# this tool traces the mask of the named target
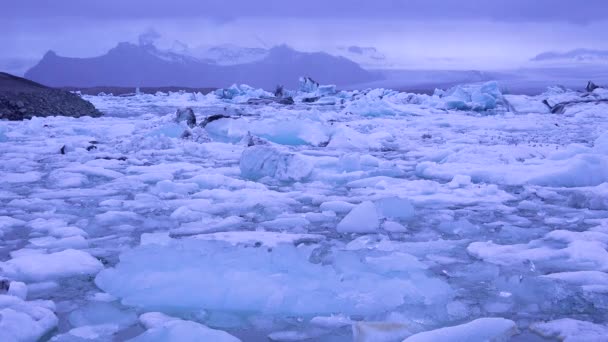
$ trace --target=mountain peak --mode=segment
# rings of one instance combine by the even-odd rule
[[[40,63],[32,68],[26,73],[26,77],[45,84],[56,86],[173,86],[196,87],[223,87],[235,83],[242,83],[269,89],[279,84],[287,86],[295,86],[300,75],[308,75],[323,83],[342,85],[360,83],[376,79],[376,77],[348,59],[320,52],[316,53],[300,52],[287,45],[280,45],[268,50],[257,48],[220,47],[212,51],[217,60],[232,62],[223,64],[211,63],[207,60],[176,52],[160,50],[152,44],[137,44],[123,42],[118,44],[105,55],[87,58],[66,58],[58,56],[45,63]]]
[[[55,57],[57,57],[57,56],[56,52],[52,50],[49,50],[44,54],[43,59],[47,59]]]
[[[584,48],[580,48],[572,50],[565,52],[544,52],[537,55],[530,60],[536,62],[564,61],[577,62],[591,62],[604,61],[608,60],[608,50],[600,50]]]

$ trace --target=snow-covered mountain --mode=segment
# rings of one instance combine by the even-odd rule
[[[219,65],[233,65],[244,64],[258,61],[264,58],[268,55],[269,50],[264,48],[258,48],[244,47],[231,44],[227,44],[212,46],[200,46],[192,47],[180,41],[174,41],[170,49],[166,51],[189,56],[211,63]]]
[[[342,47],[338,48],[337,54],[345,57],[357,63],[363,67],[368,68],[384,68],[390,66],[386,56],[374,47],[364,47],[353,45],[352,46]]]
[[[545,52],[538,55],[531,59],[532,62],[553,63],[575,64],[578,63],[592,64],[597,63],[608,63],[608,50],[582,49],[577,49],[566,52]]]
[[[215,61],[218,65],[235,65],[255,62],[264,59],[269,53],[269,49],[259,48],[251,48],[238,46],[229,44],[214,46],[203,50],[201,54],[197,56],[205,58]]]
[[[90,58],[72,58],[59,56],[50,50],[39,63],[26,72],[25,77],[47,85],[84,87],[101,86],[123,86],[127,87],[146,86],[223,87],[236,83],[244,83],[259,87],[270,89],[279,84],[295,87],[300,76],[310,76],[323,83],[346,85],[371,81],[378,78],[377,74],[364,70],[356,63],[343,57],[339,57],[320,52],[314,53],[299,52],[287,46],[280,46],[267,50],[246,49],[238,50],[220,47],[208,50],[208,58],[193,56],[191,52],[175,50],[161,50],[151,44],[141,44],[121,43],[104,55]],[[219,64],[217,59],[227,58]]]
[[[193,47],[176,40],[168,51],[175,53],[191,56],[220,65],[233,65],[249,63],[259,61],[268,56],[270,49],[259,47],[245,47],[232,44],[226,44],[211,46],[206,46],[202,45]],[[373,47],[363,47],[354,45],[352,46],[341,46],[330,52],[337,56],[341,56],[351,60],[365,68],[375,69],[389,67],[387,57],[382,53]]]

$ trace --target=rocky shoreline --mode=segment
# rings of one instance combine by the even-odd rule
[[[0,73],[0,120],[8,120],[15,121],[27,119],[34,117],[61,116],[78,117],[85,116],[98,117],[102,115],[92,104],[73,93],[63,90],[47,87],[32,81],[5,73]]]

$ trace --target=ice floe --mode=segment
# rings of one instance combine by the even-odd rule
[[[180,92],[124,96],[84,96],[108,115],[101,118],[38,117],[24,122],[0,121],[0,341],[154,340],[318,340],[339,341],[500,340],[536,338],[571,340],[602,340],[606,334],[608,281],[608,115],[608,92],[601,88],[581,92],[555,87],[537,95],[508,94],[495,82],[457,86],[428,95],[377,89],[345,91],[303,78],[301,88],[273,93],[241,85],[205,94]]]

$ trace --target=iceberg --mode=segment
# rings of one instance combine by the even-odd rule
[[[315,93],[319,88],[320,84],[312,79],[313,78],[307,77],[300,77],[299,80],[299,91],[305,93]]]
[[[135,342],[153,342],[164,341],[197,342],[201,341],[234,342],[240,342],[240,340],[224,331],[212,329],[204,325],[191,321],[168,318],[152,323],[149,316],[145,322],[149,327],[148,331],[128,341]],[[150,315],[145,314],[141,316]]]
[[[515,322],[502,318],[481,318],[465,324],[419,333],[405,339],[403,342],[423,342],[446,341],[468,341],[473,342],[496,341],[506,341],[518,332]]]
[[[235,103],[242,103],[246,102],[250,99],[255,98],[268,98],[273,97],[273,94],[262,89],[256,89],[248,85],[243,84],[239,85],[234,84],[230,87],[225,89],[217,89],[214,93],[219,99],[224,100],[228,100]]]
[[[60,252],[47,254],[39,253],[34,253],[21,255],[4,262],[0,262],[0,274],[16,280],[29,281],[44,281],[68,277],[94,275],[104,267],[101,262],[86,252],[72,249],[67,249]]]
[[[436,105],[451,110],[461,110],[486,111],[496,109],[499,104],[503,104],[504,100],[497,81],[493,81],[482,84],[474,85],[459,85],[447,90],[436,90],[433,97],[439,99]]]
[[[301,181],[310,175],[312,171],[312,164],[303,156],[296,154],[287,152],[283,152],[271,146],[258,145],[246,148],[243,152],[239,164],[241,174],[245,179],[258,180],[264,177],[268,177],[287,182],[294,181]]]
[[[0,341],[38,341],[58,325],[58,318],[54,313],[55,307],[54,303],[49,301],[25,301],[20,298],[13,296],[0,294]]]
[[[423,303],[430,305],[446,301],[451,295],[450,287],[441,280],[426,275],[426,268],[410,261],[409,265],[385,266],[373,259],[362,259],[356,251],[344,251],[334,250],[325,262],[312,262],[315,246],[280,244],[272,248],[235,245],[219,241],[209,241],[194,239],[173,239],[160,245],[154,244],[143,245],[123,253],[116,267],[103,270],[95,279],[96,284],[106,292],[121,299],[122,304],[171,313],[197,312],[202,309],[243,315],[255,313],[269,315],[302,315],[311,317],[339,312],[349,315],[355,314],[366,315],[376,314],[408,304]]]
[[[374,233],[379,229],[380,221],[376,207],[373,202],[367,201],[360,204],[351,210],[337,226],[336,230],[341,233]]]

